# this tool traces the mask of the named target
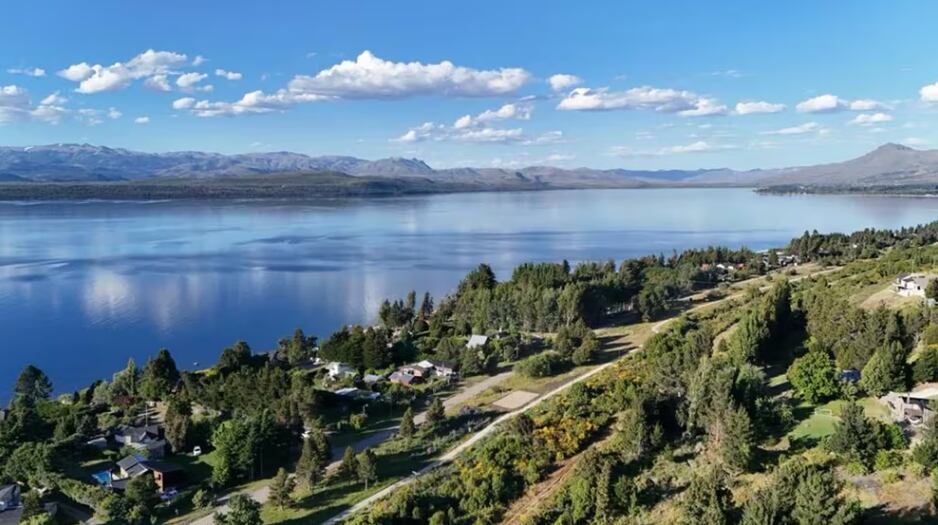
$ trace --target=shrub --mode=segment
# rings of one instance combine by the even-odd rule
[[[558,374],[569,366],[569,361],[563,358],[558,352],[552,351],[548,351],[527,358],[517,363],[514,368],[516,372],[527,377],[535,378],[552,376]]]

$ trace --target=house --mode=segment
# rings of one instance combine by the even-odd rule
[[[381,394],[377,392],[373,392],[360,389],[353,387],[348,387],[346,388],[342,388],[334,392],[336,395],[352,399],[358,399],[375,400],[380,398]]]
[[[20,487],[16,484],[12,484],[8,485],[0,485],[0,512],[10,510],[19,507],[20,503]]]
[[[909,297],[925,297],[925,291],[929,282],[935,278],[935,276],[918,272],[917,274],[900,274],[896,279],[893,285],[893,289],[898,295]]]
[[[363,377],[363,382],[366,384],[371,385],[383,382],[387,379],[384,376],[376,374],[365,374]]]
[[[440,360],[431,360],[427,361],[433,368],[435,375],[446,378],[450,378],[456,375],[455,365],[449,362]]]
[[[114,431],[113,438],[119,447],[129,447],[138,450],[144,455],[149,458],[162,458],[164,454],[166,446],[162,428],[158,425],[149,425],[139,426],[121,425]]]
[[[931,408],[931,402],[938,399],[938,386],[932,385],[924,385],[916,390],[905,393],[891,392],[882,397],[881,401],[888,407],[894,420],[898,422],[908,422],[914,425],[919,425],[927,422],[935,415],[935,411]]]
[[[488,337],[484,335],[472,335],[469,339],[467,343],[466,347],[470,349],[484,347],[488,341]]]
[[[326,365],[326,369],[329,376],[332,380],[347,378],[355,378],[358,374],[356,369],[350,365],[340,362],[331,362]]]
[[[409,373],[398,370],[392,373],[389,377],[390,382],[407,386],[411,386],[423,382],[423,378]]]
[[[111,475],[107,485],[118,490],[124,490],[128,481],[143,475],[151,475],[160,491],[162,492],[170,488],[175,488],[184,481],[184,470],[178,465],[156,461],[147,460],[136,456],[128,456],[117,462],[117,467],[119,471],[117,476]],[[104,477],[94,476],[100,482]]]
[[[428,366],[424,366],[418,362],[417,364],[407,365],[401,367],[396,371],[423,379],[425,379],[429,377],[433,371],[432,365]]]

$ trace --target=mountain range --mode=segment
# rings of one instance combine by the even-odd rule
[[[443,187],[469,189],[530,189],[616,187],[729,186],[770,188],[858,188],[938,185],[938,150],[919,150],[896,144],[886,144],[860,157],[843,162],[783,169],[739,171],[730,169],[666,170],[591,169],[587,168],[568,169],[546,166],[533,166],[516,169],[471,167],[435,169],[420,159],[394,158],[368,160],[347,156],[312,156],[288,152],[251,153],[230,155],[192,151],[149,153],[84,144],[57,144],[25,147],[0,147],[0,182],[67,182],[72,184],[90,182],[157,182],[179,180],[218,182],[246,177],[260,180],[267,175],[326,173],[371,179],[389,179],[435,183]]]

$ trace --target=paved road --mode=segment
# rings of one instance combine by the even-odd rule
[[[512,375],[513,371],[507,371],[490,377],[461,390],[443,401],[444,407],[449,408],[459,405],[503,381]],[[356,453],[376,446],[388,439],[396,433],[398,429],[397,424],[376,431],[368,436],[351,445]],[[245,494],[262,504],[268,500],[270,491],[266,485]],[[341,463],[341,458],[344,453],[345,447],[335,447],[332,451],[335,460],[327,466],[327,472],[337,469]],[[213,525],[213,514],[191,522],[192,525]],[[228,511],[227,502],[231,495],[230,493],[218,501],[222,504],[214,510],[223,513]],[[426,412],[421,412],[414,417],[415,424],[422,424],[426,418]]]
[[[541,396],[530,403],[511,412],[506,413],[459,445],[450,450],[410,477],[398,481],[359,502],[346,510],[324,522],[324,525],[336,525],[353,514],[360,511],[404,486],[410,484],[420,477],[452,461],[466,450],[494,432],[501,423],[536,406],[562,392],[571,386],[587,379],[607,368],[615,364],[618,360],[614,360],[595,368],[552,390]]]

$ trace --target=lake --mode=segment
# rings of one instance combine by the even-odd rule
[[[411,289],[440,296],[453,290],[463,274],[481,262],[490,263],[502,279],[520,262],[624,258],[716,244],[762,249],[784,244],[807,229],[848,232],[866,227],[891,228],[938,220],[938,199],[841,195],[764,196],[747,189],[640,189],[458,194],[324,202],[172,202],[126,203],[104,202],[0,203],[0,400],[5,400],[21,367],[31,362],[49,373],[58,392],[79,388],[122,367],[131,356],[140,364],[162,347],[170,348],[180,368],[212,363],[224,346],[243,338],[256,350],[267,350],[298,326],[323,338],[343,324],[373,321],[381,299],[402,296]]]

